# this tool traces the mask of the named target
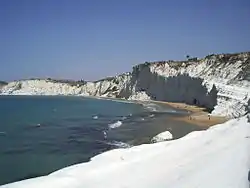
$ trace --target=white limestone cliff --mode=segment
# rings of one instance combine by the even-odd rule
[[[80,93],[81,91],[81,87],[73,86],[70,85],[65,83],[54,83],[50,81],[46,80],[24,80],[26,81],[21,81],[11,82],[7,85],[2,88],[2,94],[22,95],[76,95]]]
[[[208,89],[212,89],[213,83],[218,91],[217,103],[218,103],[213,111],[214,114],[223,115],[228,115],[232,117],[238,117],[245,114],[245,106],[250,97],[250,52],[246,53],[214,55],[208,56],[206,58],[198,60],[193,62],[183,63],[179,62],[180,66],[172,66],[171,62],[159,63],[153,64],[150,68],[151,72],[155,72],[159,75],[166,77],[175,76],[179,74],[186,74],[191,77],[203,79],[203,83]]]
[[[193,59],[186,61],[170,61],[147,63],[141,64],[134,67],[132,73],[126,73],[118,76],[107,78],[93,82],[87,82],[83,84],[62,82],[62,81],[37,79],[33,80],[27,80],[11,82],[4,86],[0,90],[1,95],[70,95],[93,96],[103,97],[120,98],[131,100],[159,100],[175,102],[183,102],[203,106],[210,110],[213,114],[220,115],[225,115],[231,117],[238,117],[246,114],[246,106],[250,96],[250,52],[245,53],[231,54],[211,55],[201,59]]]

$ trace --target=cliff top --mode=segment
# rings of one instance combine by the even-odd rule
[[[211,54],[206,56],[202,58],[192,57],[187,57],[187,60],[169,60],[163,61],[165,60],[159,61],[148,62],[146,61],[145,63],[139,64],[134,67],[137,67],[143,65],[143,66],[154,65],[160,66],[167,63],[168,64],[173,68],[177,68],[183,66],[183,65],[187,66],[192,64],[195,63],[202,63],[202,62],[211,60],[212,61],[217,65],[228,63],[230,64],[234,63],[239,60],[243,61],[242,65],[244,65],[246,66],[250,64],[250,52],[241,52],[239,53],[233,53],[215,54]]]

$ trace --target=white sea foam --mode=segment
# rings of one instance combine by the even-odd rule
[[[126,143],[119,141],[111,141],[113,142],[109,142],[106,144],[116,146],[120,148],[128,148],[132,147],[132,146]]]
[[[173,109],[164,107],[164,108],[156,104],[152,103],[146,103],[142,105],[144,106],[144,108],[149,111],[152,112],[158,112],[173,113],[182,113],[184,112],[177,111]]]
[[[120,127],[122,125],[122,121],[117,121],[117,122],[110,124],[109,123],[109,128],[112,129]]]
[[[143,103],[144,108],[149,111],[154,112],[159,111],[159,106],[157,104],[151,103]]]
[[[150,110],[148,111],[156,112],[157,110],[155,107],[151,106],[146,106],[146,109]]]
[[[122,120],[124,120],[128,118],[124,116],[123,118],[122,116]]]
[[[93,119],[98,119],[98,116],[93,116]]]

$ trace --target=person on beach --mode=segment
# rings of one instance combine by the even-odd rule
[[[210,121],[211,116],[210,118],[210,114],[208,114],[208,118]]]
[[[104,139],[107,139],[107,132],[105,131],[103,131],[104,137]]]

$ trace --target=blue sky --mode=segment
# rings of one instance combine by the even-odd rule
[[[0,80],[7,80],[24,79],[34,77],[45,77],[94,80],[107,76],[115,75],[123,72],[130,71],[132,66],[147,61],[175,59],[179,60],[184,59],[187,54],[200,57],[213,53],[224,53],[250,51],[250,0],[177,0],[173,1],[163,0],[58,0],[0,0]]]

